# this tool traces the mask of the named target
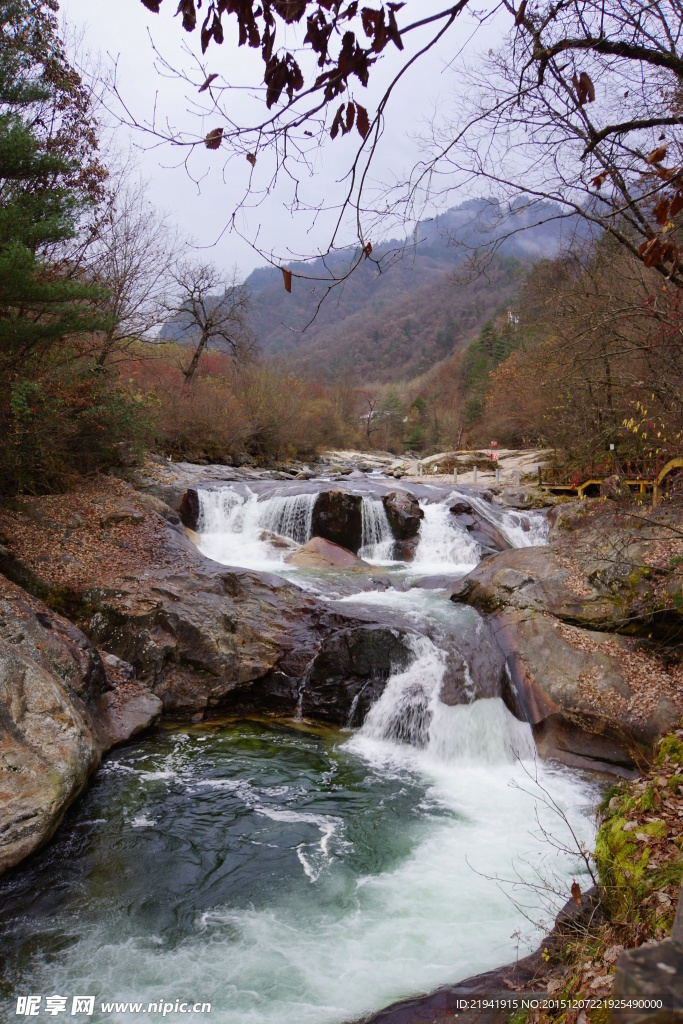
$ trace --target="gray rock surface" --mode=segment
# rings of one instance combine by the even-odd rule
[[[345,548],[319,536],[313,537],[310,541],[287,556],[285,560],[289,564],[301,567],[318,568],[358,568],[373,569],[370,565]]]
[[[356,554],[360,548],[362,543],[362,496],[338,490],[320,492],[316,500],[313,511],[311,533],[312,537],[321,537]]]
[[[369,709],[381,695],[392,672],[407,667],[414,655],[407,641],[408,632],[374,625],[363,625],[337,631],[325,640],[307,672],[302,693],[301,709],[304,715],[346,726],[360,726]]]
[[[424,512],[413,494],[403,491],[391,491],[382,495],[382,500],[392,532],[397,541],[407,541],[418,535]]]
[[[162,702],[130,681],[123,691],[107,675],[100,654],[78,628],[8,581],[0,577],[0,873],[12,867],[49,839],[59,824],[66,808],[78,796],[106,750],[151,725],[159,716]]]
[[[621,633],[651,636],[654,631],[651,611],[653,578],[646,561],[652,542],[661,539],[663,527],[634,527],[632,519],[611,517],[603,524],[583,508],[557,508],[550,545],[505,551],[479,565],[451,589],[452,598],[489,614],[499,643],[506,656],[509,679],[505,697],[513,712],[533,725],[539,751],[543,757],[556,757],[571,765],[599,768],[627,775],[652,748],[657,736],[674,728],[683,712],[683,691],[674,674],[669,674],[664,663],[639,655],[637,644]],[[573,527],[578,518],[581,524],[578,533]]]

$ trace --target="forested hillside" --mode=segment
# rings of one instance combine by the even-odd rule
[[[250,326],[262,355],[286,358],[287,368],[296,373],[329,380],[342,379],[360,385],[370,382],[394,382],[415,377],[475,338],[484,323],[504,311],[520,290],[532,260],[556,254],[561,238],[557,222],[523,229],[531,221],[523,207],[505,213],[508,237],[483,272],[474,275],[464,270],[467,258],[491,242],[503,213],[497,203],[473,200],[417,226],[413,240],[396,239],[374,249],[374,255],[386,262],[386,269],[379,273],[375,262],[362,262],[346,282],[328,295],[316,316],[316,309],[326,287],[320,280],[332,269],[337,273],[354,259],[351,249],[306,265],[310,282],[295,276],[291,294],[286,293],[279,268],[264,268],[254,271],[245,282],[251,295]],[[165,326],[163,337],[170,340],[182,340],[178,321]]]
[[[295,278],[291,295],[284,291],[280,271],[272,268],[254,271],[246,282],[253,296],[251,325],[263,355],[286,356],[288,368],[310,376],[333,379],[342,377],[358,385],[373,381],[390,382],[414,378],[473,339],[486,321],[502,312],[519,292],[531,260],[556,254],[562,238],[559,222],[523,228],[538,219],[538,210],[532,219],[523,207],[504,212],[497,203],[472,199],[434,219],[419,224],[409,245],[405,239],[390,241],[374,250],[374,255],[398,253],[385,272],[379,274],[374,263],[365,261],[339,289],[329,295],[309,327],[324,286]],[[478,276],[468,274],[463,266],[468,257],[491,242],[505,213],[507,237],[485,272]],[[311,277],[324,276],[325,268],[320,260],[306,268]],[[350,252],[334,256],[339,263],[350,261]]]

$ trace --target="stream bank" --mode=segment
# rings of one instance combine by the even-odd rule
[[[368,478],[348,483],[360,493],[361,536],[360,561],[330,577],[324,566],[300,568],[285,561],[292,552],[275,539],[284,535],[296,546],[306,539],[299,531],[320,492],[330,491],[330,481],[306,481],[295,501],[274,493],[272,482],[203,491],[202,555],[179,524],[178,508],[187,489],[167,494],[175,509],[154,494],[135,492],[123,482],[103,479],[63,499],[29,499],[22,508],[3,516],[3,571],[41,592],[53,609],[32,605],[35,627],[54,637],[67,628],[53,610],[56,605],[81,627],[80,642],[100,660],[104,677],[90,671],[90,691],[63,673],[63,655],[54,658],[51,669],[72,717],[68,729],[73,737],[95,736],[100,726],[73,711],[134,686],[156,704],[150,722],[158,715],[194,717],[197,728],[221,714],[302,714],[340,725],[376,729],[376,741],[458,758],[499,756],[501,735],[517,752],[529,750],[519,727],[531,721],[539,747],[549,719],[553,731],[545,752],[575,765],[630,772],[651,748],[654,715],[680,713],[677,667],[634,646],[635,640],[602,632],[562,620],[547,604],[560,583],[573,583],[577,570],[556,559],[575,558],[575,550],[561,552],[551,535],[551,547],[508,548],[479,562],[483,548],[473,531],[514,529],[513,538],[524,541],[523,516],[514,524],[477,492],[452,496],[448,488],[415,489],[422,508],[421,544],[400,567],[386,554],[391,540],[380,516],[384,498],[397,484]],[[86,756],[63,745],[64,705],[46,716],[60,743],[53,745],[53,765],[64,764],[64,782],[47,830],[34,829],[27,840],[37,846],[52,833],[66,804],[80,792],[105,748],[124,738],[124,730],[95,744]],[[558,650],[557,630],[575,630],[581,644],[617,644],[603,653],[608,666],[594,689],[603,698],[600,708],[566,657],[532,661],[543,649]],[[8,591],[4,613],[14,652],[25,644],[13,616],[16,598]],[[648,661],[647,687],[639,691],[639,671],[625,677],[622,666],[640,655]],[[518,696],[531,692],[539,706],[539,689],[546,697],[536,722]],[[500,615],[515,613],[516,634],[501,645]],[[526,623],[553,617],[553,633],[529,633]],[[252,560],[258,555],[260,568],[234,568],[234,559]],[[26,727],[25,715],[15,712],[13,739]],[[583,685],[570,688],[564,680],[575,675]],[[487,601],[478,602],[486,572]],[[577,748],[577,736],[588,735],[591,743]],[[524,665],[526,691],[521,690],[519,665]],[[605,721],[619,731],[616,738],[604,728]],[[549,551],[554,564],[537,562]],[[591,665],[596,650],[582,650]],[[213,531],[207,513],[218,516]],[[493,592],[497,605],[484,606]]]

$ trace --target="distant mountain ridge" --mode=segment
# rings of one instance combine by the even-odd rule
[[[552,219],[562,211],[554,203],[534,208],[533,215],[522,206],[506,211],[494,201],[470,200],[436,217],[418,224],[412,240],[389,241],[374,248],[372,256],[381,257],[402,249],[406,252],[380,274],[372,261],[362,261],[347,281],[328,295],[313,322],[303,330],[314,315],[326,285],[294,278],[291,295],[284,290],[281,270],[271,267],[256,269],[246,280],[252,296],[250,323],[263,355],[279,359],[290,371],[314,378],[334,379],[341,377],[349,383],[385,382],[413,378],[470,341],[486,320],[504,310],[517,293],[530,264],[539,258],[556,255],[568,223]],[[457,284],[455,272],[469,252],[494,240],[502,222],[507,238],[501,243],[484,276]],[[353,260],[354,250],[346,250],[308,264],[305,272],[312,277],[327,277],[330,267],[343,271]],[[161,336],[178,339],[180,324],[169,324]],[[546,222],[534,227],[539,218]]]

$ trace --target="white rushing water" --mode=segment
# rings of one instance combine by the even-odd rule
[[[583,870],[566,824],[546,799],[544,790],[571,822],[579,840],[591,844],[593,789],[569,770],[536,765],[530,727],[516,721],[499,700],[483,700],[461,707],[446,707],[439,700],[445,658],[428,638],[413,641],[414,662],[393,676],[359,732],[338,747],[338,767],[329,780],[342,790],[349,763],[364,765],[374,780],[395,780],[376,807],[363,803],[361,815],[392,814],[391,800],[417,784],[424,796],[411,816],[396,817],[396,827],[405,830],[405,851],[386,867],[378,850],[378,868],[354,872],[354,808],[317,807],[297,796],[297,779],[274,782],[273,764],[235,777],[202,777],[182,736],[159,770],[133,769],[140,807],[130,809],[136,827],[164,828],[145,807],[165,787],[190,807],[202,801],[204,793],[227,791],[244,816],[255,815],[261,825],[244,830],[240,844],[247,858],[250,843],[283,857],[282,829],[305,829],[308,837],[293,839],[301,883],[247,907],[216,905],[197,913],[191,932],[175,945],[152,933],[118,935],[104,919],[85,925],[81,938],[48,966],[51,991],[114,992],[119,1000],[201,999],[212,1003],[211,1019],[221,1024],[343,1024],[399,998],[424,992],[512,961],[539,942],[554,911],[543,896],[546,883],[565,893]],[[149,1016],[111,1013],[106,1024],[136,1024]],[[553,835],[552,847],[541,830]],[[530,919],[520,916],[520,902]]]
[[[200,512],[198,526],[200,537],[200,550],[209,557],[224,564],[267,570],[282,567],[285,558],[294,545],[304,544],[310,539],[313,511],[317,493],[277,495],[261,499],[255,494],[241,495],[230,487],[207,491],[199,491]],[[277,538],[286,538],[293,542],[291,547],[279,546]]]
[[[450,504],[454,499],[467,503],[483,518],[497,528],[514,549],[532,546],[544,546],[548,541],[550,525],[543,512],[507,509],[479,497],[476,493],[453,491],[447,499]]]
[[[385,564],[391,562],[395,542],[382,500],[367,497],[363,497],[362,504],[362,545],[358,555],[363,559],[378,564]]]
[[[499,698],[475,701],[470,704],[448,706],[439,699],[445,668],[445,654],[427,637],[419,637],[412,640],[415,659],[407,669],[392,676],[378,701],[372,706],[358,735],[363,739],[395,741],[422,750],[432,759],[442,763],[482,761],[491,765],[500,761],[533,760],[536,753],[531,727],[515,718]]]
[[[67,956],[64,983],[76,977],[85,992],[92,977],[122,998],[152,1000],[172,979],[182,979],[182,991],[213,1002],[211,1018],[220,1024],[341,1024],[397,1000],[491,969],[524,954],[540,940],[558,907],[547,899],[549,888],[565,894],[584,870],[567,823],[581,842],[592,845],[595,788],[569,769],[537,763],[531,726],[516,719],[498,697],[450,707],[440,700],[447,655],[434,641],[422,636],[412,641],[414,659],[408,667],[394,672],[361,728],[338,745],[338,758],[405,795],[416,785],[424,795],[407,817],[396,817],[397,843],[405,842],[403,853],[387,866],[380,853],[369,855],[363,872],[356,869],[353,815],[392,814],[392,797],[383,794],[374,808],[354,803],[317,808],[302,797],[296,782],[260,788],[258,775],[210,783],[227,786],[264,825],[244,840],[277,851],[281,830],[296,826],[308,833],[294,845],[299,888],[283,887],[270,901],[242,907],[218,905],[197,915],[194,931],[171,949],[145,937],[88,936],[89,957]],[[278,538],[300,545],[309,540],[316,493],[261,497],[225,489],[200,493],[200,550],[224,564],[283,571],[287,548]],[[415,560],[407,566],[393,562],[393,573],[423,575],[467,573],[481,560],[481,548],[449,511],[456,498],[467,502],[515,547],[546,543],[548,527],[541,513],[503,510],[470,493],[453,492],[439,501],[425,502]],[[340,603],[382,609],[447,641],[457,630],[453,607],[442,592],[399,588],[345,596]],[[382,501],[367,495],[362,499],[362,558],[391,568],[394,542]],[[175,771],[167,784],[193,801],[198,781]],[[134,815],[137,828],[158,827],[143,803]],[[343,776],[330,772],[331,789],[344,791]],[[60,965],[51,970],[58,991]],[[129,1024],[130,1017],[113,1018],[114,1024]]]
[[[410,566],[411,571],[424,574],[454,572],[466,573],[476,566],[480,560],[481,550],[478,544],[472,539],[467,531],[456,523],[450,512],[449,503],[422,503],[424,518],[421,523],[419,535],[419,542],[414,559]]]

